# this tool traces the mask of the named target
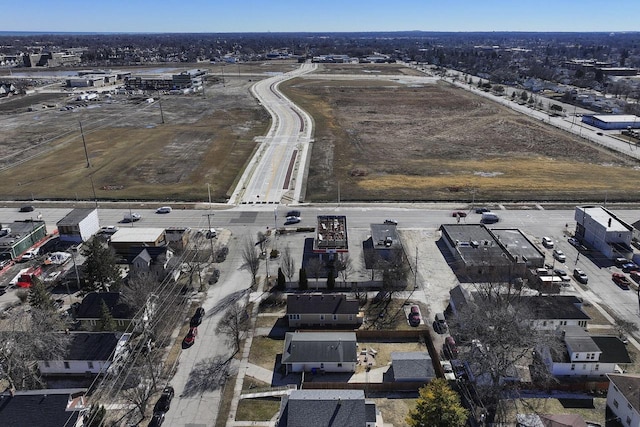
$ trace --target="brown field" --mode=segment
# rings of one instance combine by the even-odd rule
[[[402,201],[548,201],[561,200],[584,201],[635,201],[635,182],[640,176],[639,162],[591,145],[583,140],[447,84],[406,85],[397,80],[371,79],[324,80],[330,74],[414,76],[417,72],[397,64],[322,64],[317,71],[324,79],[302,78],[281,84],[282,89],[313,116],[316,127],[306,196],[309,201],[336,201],[339,191],[342,200],[363,201],[393,200]],[[71,95],[46,93],[0,100],[0,199],[93,199],[93,189],[100,200],[143,200],[206,201],[208,183],[213,201],[225,201],[256,146],[254,138],[266,133],[271,119],[247,91],[256,79],[298,67],[295,61],[274,61],[248,64],[190,64],[210,71],[205,95],[162,96],[162,116],[159,103],[147,104],[144,97],[118,96],[60,112],[61,107],[78,104]],[[91,168],[87,166],[79,124],[83,127]]]
[[[423,76],[423,73],[400,64],[390,63],[392,64],[320,64],[316,72],[318,74],[341,74],[362,75],[369,72],[372,75],[398,75]]]
[[[609,200],[635,200],[635,182],[640,176],[639,163],[592,145],[581,138],[561,131],[446,83],[415,85],[406,85],[390,80],[351,80],[331,81],[310,76],[285,82],[280,86],[285,93],[313,116],[316,126],[306,198],[313,201],[335,201],[340,183],[341,200],[367,201],[388,200],[410,201],[431,200],[540,200],[600,200],[608,196]],[[365,66],[351,66],[355,70]]]
[[[0,199],[93,199],[93,187],[99,200],[207,200],[207,184],[209,182],[213,201],[225,201],[236,180],[255,148],[255,137],[265,134],[270,124],[270,117],[258,104],[248,90],[257,77],[287,71],[298,65],[292,62],[275,62],[235,65],[211,65],[205,95],[162,96],[162,105],[145,103],[146,97],[131,97],[115,95],[108,101],[105,97],[99,102],[76,102],[75,97],[62,94],[39,94],[2,100],[0,104],[0,128],[2,136],[0,148]],[[79,124],[83,127],[91,167],[88,169]],[[67,105],[77,106],[72,110],[59,111]]]

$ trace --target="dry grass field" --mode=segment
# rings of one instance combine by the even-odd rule
[[[339,183],[342,200],[472,200],[570,200],[598,200],[608,196],[609,200],[635,200],[635,182],[640,176],[637,162],[593,146],[584,140],[512,111],[491,101],[445,83],[414,85],[404,84],[397,79],[338,80],[314,79],[312,75],[283,83],[281,87],[287,95],[313,116],[316,124],[307,198],[314,201],[336,201]],[[335,65],[323,64],[319,73],[355,73],[359,68],[363,75],[373,75],[366,65]],[[377,65],[373,69],[383,74],[384,67]]]
[[[280,87],[313,116],[316,127],[306,196],[309,201],[335,201],[340,188],[341,200],[454,201],[518,201],[591,200],[636,201],[634,182],[640,177],[639,163],[593,146],[577,136],[573,136],[446,83],[411,85],[401,80],[419,73],[398,64],[321,64],[316,74],[284,83]],[[254,138],[266,133],[271,119],[247,90],[258,79],[299,67],[293,60],[248,64],[191,64],[182,68],[207,67],[210,73],[205,94],[186,96],[162,96],[162,113],[158,102],[148,104],[143,97],[118,96],[83,105],[72,96],[59,93],[43,93],[0,100],[0,199],[92,199],[94,189],[99,200],[205,201],[209,183],[214,201],[225,201],[256,146]],[[83,127],[91,168],[87,166],[79,124]],[[326,79],[333,74],[371,77],[364,79]],[[66,105],[77,105],[75,109],[60,111]]]
[[[270,124],[270,118],[251,95],[248,89],[257,79],[296,68],[295,62],[275,62],[235,65],[209,65],[208,83],[204,94],[181,96],[163,95],[160,103],[146,103],[147,96],[134,97],[121,95],[105,96],[98,102],[78,102],[75,95],[44,93],[6,99],[0,101],[0,127],[2,138],[0,146],[0,199],[93,199],[92,181],[98,198],[108,200],[207,200],[207,183],[211,185],[211,197],[216,201],[224,201],[254,149],[256,136],[264,135]],[[81,122],[91,165],[88,169],[80,129]],[[61,111],[66,105],[74,105],[74,109]]]

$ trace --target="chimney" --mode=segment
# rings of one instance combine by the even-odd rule
[[[611,227],[612,222],[612,218],[609,218],[608,221],[608,227]]]

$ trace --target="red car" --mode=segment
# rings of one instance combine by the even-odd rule
[[[624,274],[620,273],[613,273],[612,275],[612,279],[620,288],[624,290],[628,290],[631,284],[629,280]]]
[[[454,211],[452,214],[453,217],[458,217],[463,218],[467,216],[467,213],[463,211]]]
[[[197,327],[190,327],[190,328],[187,334],[183,340],[182,347],[184,348],[188,348],[192,346],[195,342],[195,339],[197,335]]]

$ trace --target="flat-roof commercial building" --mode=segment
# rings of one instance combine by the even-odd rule
[[[117,254],[127,258],[132,248],[144,246],[147,247],[157,247],[166,245],[166,237],[164,228],[128,228],[122,227],[110,237],[110,246],[115,250]]]
[[[605,130],[615,130],[636,129],[640,128],[640,117],[633,115],[585,115],[581,118],[583,123]]]
[[[348,252],[348,240],[346,216],[328,215],[317,217],[317,224],[316,233],[313,250],[314,253],[344,253]]]
[[[631,259],[633,255],[633,250],[631,246],[631,242],[633,237],[633,227],[617,217],[617,216],[602,206],[583,206],[581,207],[576,207],[574,217],[577,223],[575,235],[580,241],[589,245],[609,258],[623,257]]]
[[[490,230],[483,224],[445,224],[440,227],[443,240],[456,261],[452,266],[460,281],[468,280],[475,281],[509,281],[514,278],[524,276],[528,267],[536,267],[544,264],[544,256],[519,230],[509,229]]]

